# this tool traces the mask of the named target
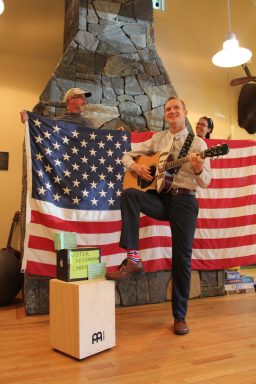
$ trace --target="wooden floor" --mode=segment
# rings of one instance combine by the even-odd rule
[[[22,299],[16,299],[14,305],[0,308],[0,383],[9,384],[13,383],[26,384],[50,383],[77,384],[87,383],[96,384],[144,383],[173,384],[256,384],[256,293],[246,293],[219,297],[190,300],[188,320],[191,331],[187,336],[177,336],[172,333],[170,310],[170,303],[165,303],[131,307],[121,307],[116,309],[117,331],[117,343],[116,347],[79,361],[52,349],[49,344],[49,315],[25,316]]]

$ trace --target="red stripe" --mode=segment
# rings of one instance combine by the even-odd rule
[[[212,179],[209,187],[207,188],[237,188],[251,185],[255,185],[256,181],[256,175],[251,175],[249,176],[242,177],[236,178],[226,178],[216,179]]]
[[[45,264],[28,260],[27,262],[26,273],[31,274],[43,276],[52,277],[56,277],[56,267],[55,265]]]
[[[208,218],[202,219],[204,218],[199,218],[197,221],[197,228],[217,229],[220,228],[230,228],[241,227],[247,225],[252,225],[256,224],[256,214],[252,214],[254,215],[249,215],[237,217],[221,218]]]
[[[256,147],[256,142],[253,140],[231,140],[213,139],[207,139],[209,140],[205,140],[207,144],[209,147],[218,145],[219,144],[227,144],[230,149],[240,149],[245,148]]]
[[[198,198],[199,207],[201,208],[208,209],[223,209],[241,207],[247,206],[254,205],[256,204],[256,195],[248,195],[248,196],[233,198],[224,198],[214,199]]]
[[[255,156],[246,156],[248,157],[230,158],[226,157],[226,158],[211,159],[211,168],[221,169],[236,168],[251,166],[256,165],[256,160]]]
[[[121,230],[121,220],[104,222],[103,221],[99,222],[94,222],[74,221],[64,220],[51,215],[44,214],[33,210],[31,213],[31,222],[33,223],[40,224],[46,227],[60,230],[69,232],[84,233],[90,234],[95,233],[112,233]]]
[[[244,236],[240,236],[228,238],[221,238],[201,239],[197,239],[195,238],[193,242],[193,249],[219,249],[234,248],[245,246],[254,245],[256,242],[256,235],[246,235]]]
[[[156,132],[152,131],[149,131],[145,132],[132,132],[131,135],[131,142],[133,143],[137,143],[145,141],[150,139]]]
[[[192,269],[197,270],[222,270],[228,268],[240,266],[244,266],[256,263],[256,255],[246,255],[242,257],[227,259],[203,260],[192,260]]]
[[[54,241],[43,237],[30,235],[29,237],[28,246],[29,248],[38,250],[42,250],[52,252],[56,253],[55,252],[54,245]]]

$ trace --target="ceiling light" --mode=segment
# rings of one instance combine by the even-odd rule
[[[230,13],[230,7],[229,0],[227,0],[228,7],[228,11],[229,31],[227,38],[223,44],[223,49],[214,55],[212,59],[213,64],[220,67],[233,67],[241,65],[249,61],[252,55],[252,53],[249,49],[240,47],[237,39],[235,33],[231,32]]]
[[[0,0],[0,15],[4,12],[5,6],[3,0]]]

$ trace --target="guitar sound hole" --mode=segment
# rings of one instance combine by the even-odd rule
[[[153,175],[153,179],[151,181],[147,181],[139,177],[138,180],[138,184],[142,190],[143,189],[144,189],[151,185],[153,183],[155,174],[156,172],[156,166],[151,166],[150,169],[150,173],[152,177]]]

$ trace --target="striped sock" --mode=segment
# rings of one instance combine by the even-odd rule
[[[140,255],[138,250],[128,250],[127,253],[127,259],[129,259],[136,263],[138,263],[140,260]]]

